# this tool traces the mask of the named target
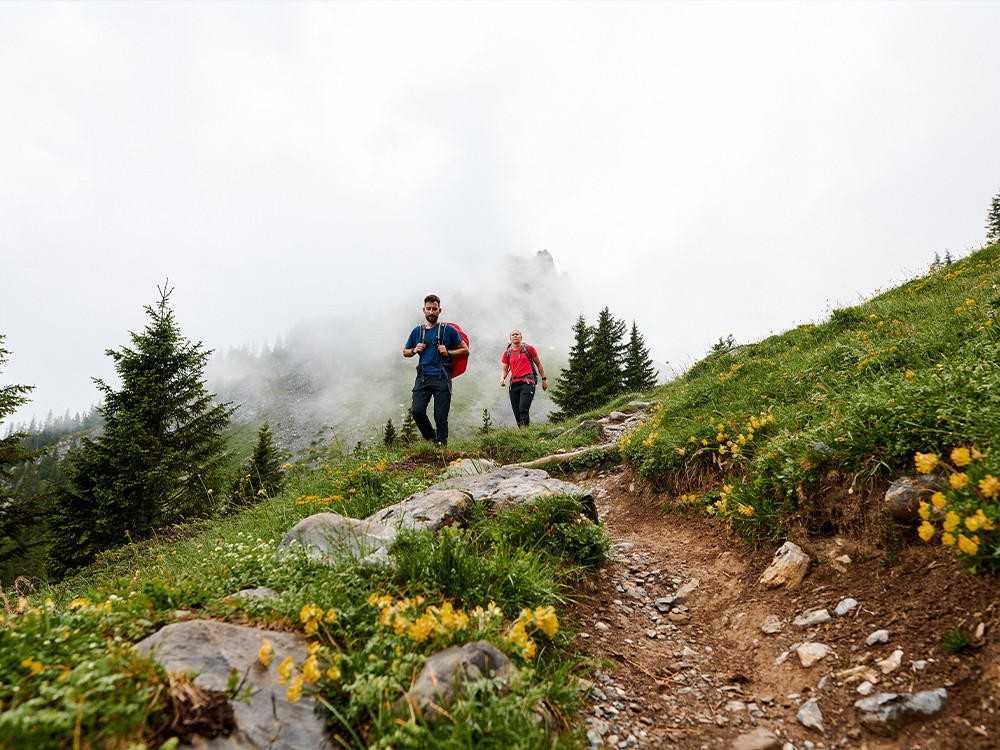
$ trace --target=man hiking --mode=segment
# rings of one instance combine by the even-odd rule
[[[445,323],[438,322],[441,311],[439,296],[431,294],[425,297],[422,311],[427,324],[415,327],[410,334],[403,351],[403,356],[407,358],[419,355],[416,377],[412,392],[411,411],[415,422],[423,438],[445,447],[448,437],[448,420],[452,391],[452,360],[469,355],[469,349],[456,328]],[[434,401],[433,409],[435,426],[432,426],[427,415],[427,407],[432,397]]]
[[[504,387],[509,372],[511,379],[509,394],[512,408],[518,428],[530,426],[529,412],[539,377],[540,376],[543,390],[547,390],[547,380],[537,352],[534,347],[524,344],[521,331],[515,328],[510,334],[510,344],[502,357],[502,370],[500,386]]]

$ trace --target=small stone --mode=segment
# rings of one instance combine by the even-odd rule
[[[870,682],[866,680],[859,685],[857,689],[858,693],[863,696],[867,696],[871,695],[874,689],[874,685]]]
[[[776,588],[783,587],[790,590],[798,587],[809,571],[810,561],[808,556],[794,543],[786,541],[777,551],[772,563],[759,579],[760,583],[770,588]]]
[[[763,728],[759,728],[747,734],[742,735],[734,740],[731,746],[731,750],[779,750],[782,744],[779,738],[770,731]]]
[[[889,674],[900,667],[903,655],[903,650],[896,650],[888,658],[878,662],[876,664],[884,675]]]
[[[775,615],[768,615],[759,629],[766,634],[774,634],[779,632],[783,629],[783,624],[780,618]]]
[[[595,623],[595,628],[602,631],[606,631],[610,630],[610,625],[604,622],[599,621]]]
[[[797,714],[797,719],[803,726],[821,733],[825,732],[823,724],[823,716],[819,708],[817,698],[812,698],[802,705]]]
[[[858,606],[858,602],[852,598],[844,598],[837,606],[835,610],[835,615],[838,617],[843,617]]]
[[[882,629],[874,632],[866,638],[865,644],[869,647],[879,643],[887,643],[889,639],[889,630]]]
[[[861,724],[872,732],[887,736],[895,736],[899,729],[905,724],[934,717],[940,714],[948,697],[947,691],[943,687],[936,690],[904,695],[883,693],[861,699],[854,704],[861,713]]]
[[[799,647],[796,652],[803,667],[809,668],[822,659],[826,658],[830,651],[829,647],[824,644],[818,643],[807,643]]]
[[[674,598],[675,603],[684,599],[700,586],[700,581],[696,578],[689,581],[678,589],[675,593]]]
[[[819,610],[808,610],[794,619],[793,624],[798,627],[802,628],[806,628],[827,622],[831,619],[829,612],[824,608]]]

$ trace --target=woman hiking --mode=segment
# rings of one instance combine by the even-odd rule
[[[510,334],[510,343],[502,358],[502,372],[500,386],[504,387],[509,372],[511,379],[509,393],[512,407],[518,428],[526,427],[530,424],[529,411],[534,395],[537,382],[540,376],[543,390],[547,390],[547,382],[542,364],[534,347],[524,343],[520,329],[513,329]]]

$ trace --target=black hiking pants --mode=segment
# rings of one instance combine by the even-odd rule
[[[535,394],[535,384],[524,381],[510,382],[509,395],[514,415],[519,428],[529,426],[530,422],[529,412],[532,401]]]
[[[446,446],[448,438],[448,418],[452,393],[450,376],[444,375],[427,375],[421,372],[416,378],[412,392],[411,409],[414,421],[424,439],[433,441]],[[427,408],[432,397],[434,401],[433,412],[436,431],[427,415]]]

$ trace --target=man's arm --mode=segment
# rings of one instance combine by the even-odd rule
[[[457,346],[453,348],[449,348],[443,344],[439,345],[438,350],[442,355],[453,358],[466,356],[470,353],[470,349],[464,342],[461,337],[455,329],[449,326],[449,330],[454,332],[454,336],[457,341]]]
[[[416,343],[412,346],[409,346],[411,343],[417,341],[417,337],[412,333],[403,349],[403,356],[406,358],[410,358],[422,352],[426,349],[426,344],[422,342]]]

